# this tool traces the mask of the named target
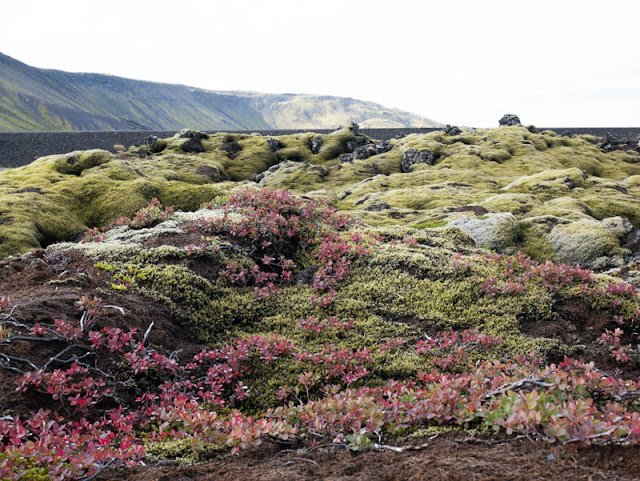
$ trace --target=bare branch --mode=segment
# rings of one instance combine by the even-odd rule
[[[535,378],[526,378],[514,382],[508,383],[497,389],[485,395],[485,399],[499,395],[511,390],[512,391],[517,391],[522,388],[526,385],[532,385],[538,387],[549,388],[554,386],[555,384],[551,383],[547,383]]]
[[[13,314],[18,306],[20,306],[17,304],[13,306],[11,310],[8,314],[4,314],[0,316],[0,318],[8,319],[12,318]]]
[[[84,478],[80,481],[90,481],[96,478],[97,477],[107,469],[114,463],[116,462],[116,459],[111,459],[111,460],[101,467],[92,475],[86,478]]]
[[[145,344],[150,333],[155,323],[155,322],[152,321],[151,323],[144,334],[142,343]]]
[[[425,443],[420,445],[411,445],[399,447],[400,446],[393,446],[381,444],[374,444],[374,448],[382,450],[388,450],[400,453],[413,450],[419,450],[427,448],[433,445],[429,443]],[[438,437],[439,433],[435,434],[427,439],[432,440]]]
[[[34,363],[27,359],[9,355],[4,353],[0,353],[0,357],[4,358],[6,361],[11,362],[18,362],[22,363],[27,364],[35,370],[38,370],[38,368]],[[8,365],[2,364],[2,367],[12,370],[16,370],[18,368],[12,368]]]
[[[84,346],[76,344],[69,346],[64,349],[53,357],[49,359],[49,360],[41,369],[46,370],[49,366],[55,362],[60,362],[64,363],[68,361],[61,359],[61,355],[62,356],[72,351],[77,349],[85,351],[85,353],[93,353],[93,355],[97,355],[87,346]]]
[[[62,342],[65,340],[58,338],[37,337],[23,336],[13,336],[1,341],[0,340],[0,345],[10,344],[14,341],[39,342],[43,343],[58,342]]]
[[[16,327],[24,329],[30,331],[32,327],[26,324],[18,322],[15,319],[9,318],[10,319],[0,320],[0,324],[10,324]],[[44,327],[45,330],[59,340],[64,340],[57,332],[50,328]]]
[[[303,461],[311,463],[315,465],[318,465],[318,463],[310,459],[297,457],[295,457],[291,459],[291,460],[284,463],[280,466],[288,466],[294,464],[298,461]]]
[[[122,307],[114,305],[105,305],[101,307],[104,308],[114,309],[118,311],[123,315],[125,315],[125,311]]]

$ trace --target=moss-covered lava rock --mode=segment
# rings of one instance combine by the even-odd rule
[[[495,219],[508,219],[509,227],[490,239],[478,237],[480,245],[506,252],[521,250],[541,260],[547,257],[603,268],[627,262],[636,252],[623,235],[607,235],[599,221],[618,216],[636,226],[640,226],[640,153],[633,150],[602,150],[600,139],[590,136],[565,137],[551,131],[536,133],[522,126],[509,126],[496,129],[473,129],[410,135],[384,144],[363,136],[353,126],[325,135],[306,133],[268,138],[250,134],[205,134],[185,129],[169,139],[154,139],[152,145],[115,152],[91,151],[41,158],[27,166],[0,173],[0,256],[20,253],[56,242],[74,239],[82,231],[132,214],[155,197],[182,210],[193,210],[216,196],[246,187],[284,189],[300,194],[322,197],[371,226],[401,225],[425,228],[448,225],[486,226]],[[597,246],[568,256],[578,238],[567,234],[584,228],[599,240]],[[402,164],[407,152],[430,152],[430,162],[414,163],[407,173],[403,172]]]

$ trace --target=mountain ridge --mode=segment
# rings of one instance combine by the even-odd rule
[[[416,127],[421,124],[426,127],[442,125],[434,121],[402,110],[384,107],[375,103],[351,98],[322,95],[283,93],[275,94],[241,91],[217,91],[182,85],[131,79],[106,74],[65,72],[61,70],[35,68],[0,52],[0,131],[9,131],[177,130],[186,127],[208,130],[254,130],[258,129],[331,128],[357,121],[364,127],[381,128]]]

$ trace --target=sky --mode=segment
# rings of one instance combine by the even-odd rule
[[[493,127],[504,113],[516,113],[524,123],[547,127],[640,126],[640,3],[636,0],[540,0],[360,1],[248,0],[170,1],[8,0],[1,7],[0,51],[32,66],[76,72],[94,72],[146,80],[182,84],[213,90],[246,90],[275,93],[304,93],[351,97],[405,110],[445,123],[479,127]]]

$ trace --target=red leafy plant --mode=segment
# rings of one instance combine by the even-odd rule
[[[355,223],[352,218],[339,212],[322,200],[298,198],[286,191],[264,190],[244,190],[230,196],[225,200],[219,199],[211,206],[222,207],[223,215],[218,218],[203,219],[190,228],[204,235],[214,234],[233,240],[254,262],[253,266],[243,265],[237,262],[229,264],[220,274],[234,284],[242,286],[253,285],[256,296],[261,299],[278,292],[278,285],[292,282],[294,269],[298,267],[295,260],[304,251],[318,245],[317,260],[319,264],[313,278],[312,286],[314,290],[327,293],[322,298],[314,296],[313,301],[326,306],[336,294],[335,287],[350,274],[352,260],[368,252],[360,234],[345,237],[339,233]]]
[[[544,263],[539,263],[521,253],[511,256],[500,254],[485,254],[482,260],[501,265],[504,269],[504,280],[493,277],[482,280],[481,290],[489,296],[512,293],[519,293],[525,290],[527,282],[536,282],[549,290],[554,291],[561,287],[577,284],[586,286],[594,280],[593,272],[587,269],[583,269],[579,265],[574,267],[562,264],[556,264],[549,260]]]
[[[119,218],[107,226],[92,228],[87,231],[81,242],[83,243],[96,242],[102,242],[106,237],[106,232],[116,227],[126,225],[133,229],[139,229],[151,227],[171,218],[174,212],[174,208],[170,206],[163,209],[162,205],[158,199],[154,197],[148,205],[136,212],[132,218],[122,217]]]

